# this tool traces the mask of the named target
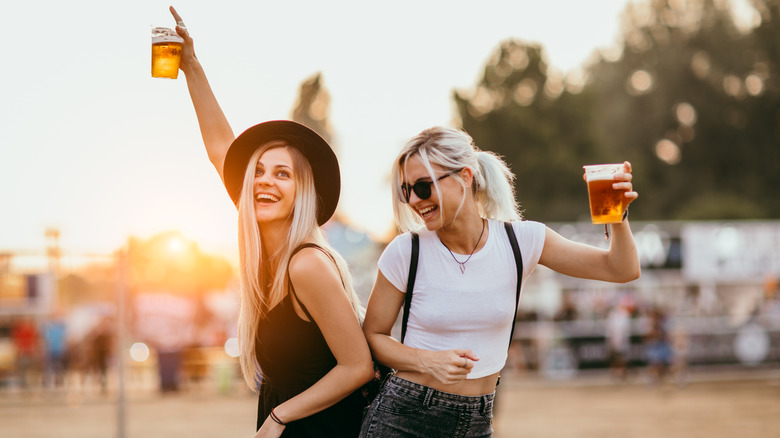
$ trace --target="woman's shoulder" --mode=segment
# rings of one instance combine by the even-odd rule
[[[510,223],[515,232],[518,236],[529,233],[533,234],[544,233],[546,225],[540,222],[522,219],[509,221],[503,221],[495,219],[490,219],[494,226],[503,228],[505,223]]]
[[[494,229],[504,228],[503,223],[510,223],[520,246],[522,251],[530,250],[534,252],[540,251],[541,247],[543,247],[546,233],[546,225],[540,222],[521,219],[507,222],[503,222],[499,220],[493,220],[494,224]]]
[[[541,222],[523,219],[510,222],[517,233],[524,232],[537,233],[541,231],[543,232],[546,227],[546,225]]]
[[[328,249],[313,243],[307,243],[299,246],[292,252],[288,266],[288,273],[292,279],[299,275],[309,275],[311,271],[320,272],[327,272],[328,266],[335,266],[335,262],[333,256]]]
[[[428,237],[429,234],[432,234],[424,227],[422,227],[417,229],[408,231],[397,235],[391,240],[387,246],[387,248],[410,249],[412,240],[412,234],[416,234],[422,239]]]

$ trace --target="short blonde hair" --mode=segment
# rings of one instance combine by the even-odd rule
[[[396,223],[402,233],[418,227],[423,224],[422,220],[415,214],[409,205],[402,202],[401,186],[407,160],[415,155],[419,156],[432,179],[435,190],[441,195],[438,184],[433,172],[432,163],[441,166],[447,170],[452,171],[468,168],[473,172],[473,183],[472,188],[480,214],[486,218],[508,221],[523,219],[515,198],[514,183],[514,176],[504,161],[493,152],[480,150],[469,135],[463,131],[442,127],[433,127],[423,131],[407,142],[397,157],[392,170],[393,192],[393,207]],[[459,181],[465,186],[465,182],[456,175],[452,175]],[[463,199],[456,214],[464,204]]]

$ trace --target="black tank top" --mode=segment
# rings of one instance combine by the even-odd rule
[[[262,375],[258,406],[257,429],[266,420],[272,408],[297,395],[313,385],[332,369],[338,363],[329,348],[319,328],[304,306],[296,297],[292,285],[288,279],[289,292],[282,301],[275,306],[259,321],[256,351]],[[359,399],[354,396],[349,396],[337,404],[306,418],[288,423],[282,437],[342,437],[357,436],[359,432],[363,408]],[[297,301],[310,321],[303,320],[296,314],[293,304],[293,299]],[[316,248],[331,256],[319,246],[312,244],[304,244],[294,250],[293,255],[307,246]]]

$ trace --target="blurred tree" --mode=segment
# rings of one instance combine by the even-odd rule
[[[590,96],[582,90],[581,83],[571,79],[567,82],[559,73],[549,71],[543,49],[538,45],[506,40],[489,61],[475,92],[468,96],[462,92],[456,92],[454,96],[460,115],[463,128],[471,135],[478,146],[494,151],[506,159],[516,176],[517,196],[527,218],[537,220],[572,220],[588,209],[573,210],[571,205],[588,205],[584,182],[579,177],[582,164],[593,161],[596,150],[591,130]]]
[[[776,0],[754,2],[767,9],[761,25],[746,32],[738,30],[727,3],[711,0],[691,1],[656,0],[640,4],[630,4],[624,13],[622,57],[615,61],[601,60],[588,68],[594,100],[597,140],[614,156],[632,160],[643,199],[632,210],[641,217],[649,219],[723,219],[780,217],[780,193],[770,188],[780,186],[780,137],[779,132],[780,88],[777,81],[778,65],[772,62],[772,45],[776,46],[778,25]]]
[[[322,84],[322,75],[318,72],[311,77],[303,81],[300,86],[298,96],[292,112],[292,120],[302,124],[312,129],[330,143],[332,139],[329,119],[330,101],[330,95]]]
[[[473,135],[476,143],[504,155],[518,177],[518,197],[525,207],[527,218],[542,220],[574,220],[583,216],[584,185],[580,179],[566,176],[579,174],[582,163],[631,160],[642,200],[631,207],[633,216],[645,219],[724,219],[780,217],[780,70],[780,0],[753,0],[757,21],[749,26],[738,27],[726,2],[713,0],[653,0],[630,4],[624,12],[621,55],[617,57],[602,53],[584,70],[584,86],[574,71],[559,85],[560,80],[552,81],[540,47],[513,41],[505,42],[485,68],[484,75],[472,96],[455,95],[464,129]]]

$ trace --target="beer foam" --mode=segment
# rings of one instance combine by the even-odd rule
[[[152,29],[152,42],[153,44],[169,42],[183,43],[183,39],[172,29],[163,27],[157,27]]]
[[[582,167],[585,169],[586,177],[586,181],[612,180],[614,175],[615,174],[620,172],[622,168],[622,164],[610,164],[606,165],[587,165]]]
[[[175,36],[171,36],[168,35],[164,36],[153,36],[152,39],[152,44],[165,43],[173,42],[178,43],[183,43],[183,39],[181,37]]]

